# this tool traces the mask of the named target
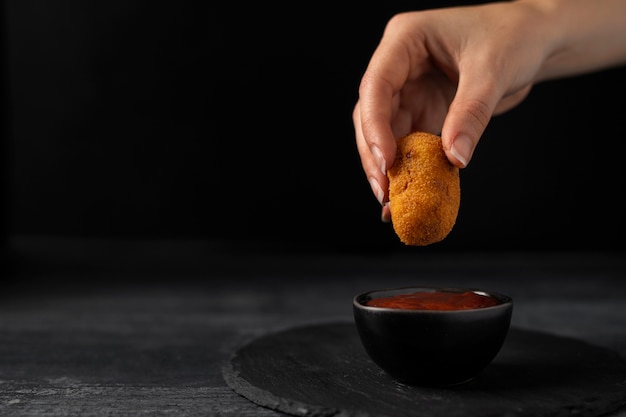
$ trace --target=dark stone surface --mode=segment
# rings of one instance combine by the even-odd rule
[[[305,250],[299,247],[288,251],[266,245],[233,245],[222,242],[150,240],[112,240],[47,237],[19,237],[10,240],[12,272],[0,291],[0,417],[126,417],[130,416],[241,417],[285,417],[285,413],[260,406],[235,392],[223,380],[222,369],[234,353],[248,343],[275,332],[311,324],[352,322],[352,298],[357,294],[377,288],[417,285],[470,286],[506,293],[516,300],[512,326],[580,340],[617,352],[626,360],[626,255],[620,252],[491,252],[435,253],[419,250],[410,253],[336,252]],[[612,417],[626,417],[626,407],[608,414]]]
[[[471,382],[450,388],[431,388],[405,385],[395,381],[377,367],[367,356],[359,340],[353,322],[303,326],[264,336],[242,347],[223,368],[223,376],[228,385],[241,395],[262,406],[297,416],[389,416],[452,417],[525,416],[542,417],[565,416],[598,416],[617,409],[626,403],[626,362],[617,353],[576,339],[513,327],[501,352],[485,371]]]

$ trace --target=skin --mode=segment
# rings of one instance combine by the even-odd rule
[[[472,6],[436,9],[398,14],[388,22],[379,44],[372,56],[360,83],[358,100],[354,108],[353,117],[357,147],[363,168],[374,194],[382,206],[382,221],[390,221],[387,172],[395,158],[397,138],[418,130],[440,134],[447,157],[452,164],[460,168],[467,166],[478,143],[491,118],[513,108],[527,96],[534,84],[551,79],[575,75],[626,64],[626,0],[519,0]]]

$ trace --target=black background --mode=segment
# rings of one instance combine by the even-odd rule
[[[537,85],[523,105],[492,120],[469,167],[462,171],[462,205],[456,226],[446,240],[427,248],[407,248],[400,244],[389,224],[379,222],[380,209],[362,172],[355,146],[351,116],[360,77],[387,21],[395,13],[415,7],[415,1],[345,5],[316,3],[211,5],[207,2],[40,0],[4,0],[5,101],[4,203],[7,235],[189,239],[277,242],[292,246],[369,250],[615,250],[623,249],[626,180],[623,173],[626,96],[623,67]],[[444,6],[455,2],[418,2],[420,7]]]

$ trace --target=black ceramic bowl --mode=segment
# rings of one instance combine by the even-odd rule
[[[397,381],[413,385],[446,386],[459,384],[472,380],[496,357],[506,338],[510,325],[514,300],[505,295],[477,289],[467,288],[407,287],[369,291],[353,298],[353,313],[359,336],[367,353],[376,364]],[[367,304],[382,302],[390,297],[396,297],[414,293],[448,299],[460,298],[462,294],[494,302],[493,306],[474,306],[464,309],[433,310],[431,306],[415,309],[371,306]]]

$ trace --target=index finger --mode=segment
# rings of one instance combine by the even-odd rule
[[[392,122],[397,115],[399,107],[399,92],[407,80],[409,73],[409,58],[408,53],[402,42],[394,42],[384,39],[374,53],[362,78],[359,88],[359,126],[355,126],[357,133],[362,135],[362,139],[368,146],[372,154],[382,155],[383,161],[379,161],[379,166],[389,167],[395,157],[396,146]]]

